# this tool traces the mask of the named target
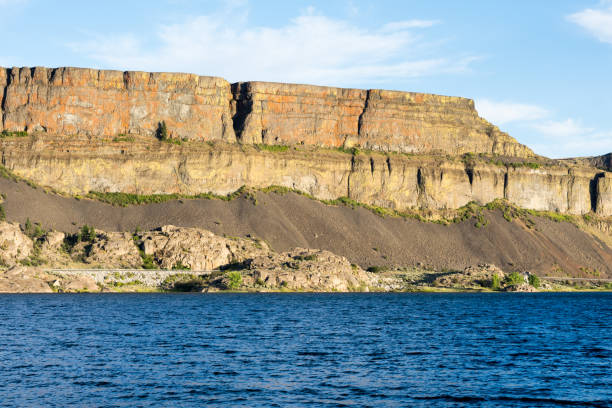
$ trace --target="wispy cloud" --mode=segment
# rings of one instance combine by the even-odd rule
[[[480,99],[475,102],[479,114],[486,119],[497,125],[506,125],[511,127],[516,131],[513,135],[532,148],[535,152],[552,158],[575,157],[589,155],[607,153],[612,150],[612,131],[600,131],[592,127],[585,125],[578,119],[570,118],[559,120],[555,118],[554,112],[542,106],[508,101],[495,101],[487,99]]]
[[[550,135],[541,139],[539,142],[529,145],[538,153],[550,157],[556,158],[579,157],[598,155],[604,154],[612,152],[612,131],[606,132],[593,132],[580,135],[576,135],[571,137],[557,136]]]
[[[179,71],[221,76],[231,81],[244,80],[264,80],[350,86],[360,82],[377,82],[439,74],[465,72],[477,57],[471,55],[449,56],[426,47],[422,36],[423,30],[439,22],[431,20],[409,20],[392,22],[375,29],[367,29],[345,21],[317,14],[311,7],[281,27],[248,26],[248,15],[226,10],[214,14],[195,17],[183,22],[158,28],[156,35],[156,45],[152,48],[143,46],[148,41],[133,33],[92,35],[89,40],[68,44],[74,52],[85,55],[107,67],[161,71]]]
[[[539,106],[505,101],[499,102],[486,99],[481,99],[476,101],[476,106],[480,115],[493,123],[501,125],[512,122],[537,120],[548,116],[549,112],[548,110]]]
[[[586,29],[589,33],[597,38],[602,42],[608,43],[612,44],[612,6],[599,9],[586,9],[568,16],[566,17],[569,21],[578,25]],[[609,4],[611,2],[605,2],[605,4]]]
[[[416,28],[428,28],[440,23],[440,20],[407,20],[405,21],[401,21],[388,23],[383,26],[382,29],[383,32],[391,32],[401,30],[411,29]]]
[[[569,118],[563,121],[556,121],[548,120],[544,122],[532,124],[534,128],[544,135],[562,138],[564,139],[577,137],[592,133],[595,129],[584,126],[579,122],[571,118]]]

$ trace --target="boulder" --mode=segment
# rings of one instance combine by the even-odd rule
[[[241,238],[227,238],[216,235],[209,231],[196,228],[185,228],[168,225],[162,227],[158,230],[142,234],[141,239],[144,254],[153,256],[162,269],[187,268],[194,270],[211,270],[236,262],[241,262],[248,258],[264,253],[269,250],[265,243]]]
[[[19,261],[28,258],[31,254],[33,250],[33,243],[31,239],[21,231],[19,224],[2,221],[0,224],[0,263],[7,266],[13,266]]]

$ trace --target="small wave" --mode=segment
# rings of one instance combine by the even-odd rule
[[[326,356],[332,354],[328,352],[323,352],[307,351],[298,351],[297,354],[301,356]]]
[[[214,370],[213,375],[218,376],[235,376],[239,375],[237,372],[233,371],[215,371]]]
[[[526,397],[514,397],[508,396],[488,397],[488,398],[476,396],[464,396],[442,395],[438,395],[434,396],[412,397],[416,400],[438,400],[450,402],[465,403],[493,402],[518,402],[534,404],[543,404],[541,403],[569,406],[594,407],[610,407],[609,402],[605,401],[577,401],[548,398]]]

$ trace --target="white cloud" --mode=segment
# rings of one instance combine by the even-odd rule
[[[377,29],[366,29],[348,22],[319,15],[311,8],[281,27],[249,27],[247,15],[230,8],[216,14],[195,17],[183,22],[158,28],[156,35],[156,46],[152,48],[145,47],[149,42],[133,34],[93,35],[90,40],[69,44],[73,51],[84,54],[110,68],[161,71],[178,71],[221,76],[231,81],[246,80],[262,80],[348,86],[360,82],[372,82],[467,71],[475,56],[447,56],[433,57],[430,49],[423,56],[424,41],[411,30],[433,26],[436,21],[410,20],[390,23]]]
[[[574,157],[603,154],[612,151],[612,132],[603,132],[587,126],[583,125],[581,121],[573,118],[569,118],[562,120],[556,120],[552,112],[542,106],[512,102],[499,102],[486,99],[481,99],[476,101],[477,108],[481,116],[497,125],[506,125],[513,129],[511,134],[539,154],[553,158]]]
[[[405,21],[401,21],[388,23],[383,26],[382,29],[383,32],[391,32],[395,31],[411,29],[416,28],[428,28],[440,23],[438,20],[407,20]]]
[[[545,135],[563,138],[572,138],[592,133],[594,129],[583,126],[577,121],[569,117],[566,121],[550,121],[534,124],[533,127],[541,133]]]
[[[612,44],[612,7],[605,9],[586,9],[568,16],[567,19],[572,22],[582,27],[602,42],[604,42]]]
[[[503,124],[520,121],[530,121],[544,118],[549,114],[548,110],[536,105],[525,104],[505,101],[499,102],[486,99],[481,99],[476,101],[476,105],[479,115],[495,124]]]
[[[597,132],[568,138],[558,137],[559,138],[552,137],[546,138],[541,142],[530,145],[531,148],[538,153],[548,157],[557,158],[579,157],[600,155],[612,152],[612,132]]]
[[[533,145],[532,148],[539,153],[553,158],[574,157],[600,155],[612,152],[612,132],[608,131],[598,131],[593,128],[585,126],[579,121],[571,118],[561,121],[555,121],[549,120],[544,122],[532,124],[532,128],[542,135],[540,142]]]

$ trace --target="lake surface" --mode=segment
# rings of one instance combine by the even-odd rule
[[[541,294],[156,294],[0,295],[0,406],[213,406],[379,406],[474,406],[493,407],[612,406],[612,293]]]

